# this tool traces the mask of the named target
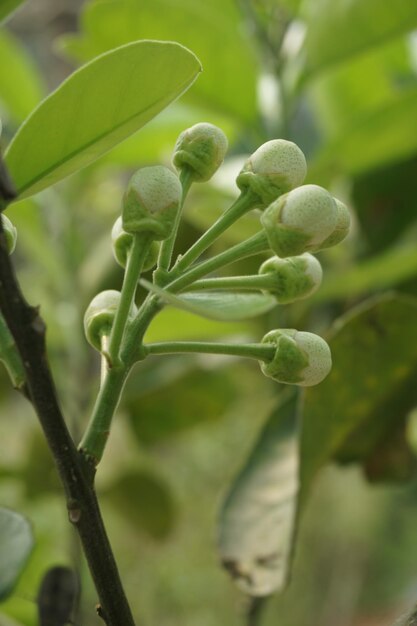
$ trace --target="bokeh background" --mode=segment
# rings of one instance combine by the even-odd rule
[[[319,255],[326,275],[318,296],[247,322],[217,323],[168,308],[152,323],[148,340],[233,338],[256,342],[270,327],[295,327],[325,334],[337,318],[370,297],[390,290],[417,296],[417,30],[417,5],[409,0],[212,0],[202,3],[189,0],[29,0],[0,31],[0,109],[3,149],[30,111],[76,67],[104,51],[137,39],[176,40],[198,55],[205,71],[191,89],[145,128],[86,169],[33,198],[16,204],[7,211],[20,232],[15,262],[27,299],[40,307],[47,324],[50,358],[67,420],[78,441],[98,387],[99,361],[84,339],[81,320],[90,298],[104,288],[119,288],[123,275],[111,256],[110,233],[128,177],[140,166],[159,163],[169,164],[176,137],[184,128],[203,120],[223,127],[231,143],[227,160],[211,184],[195,185],[188,199],[177,248],[183,251],[238,195],[234,179],[245,157],[266,141],[280,136],[295,141],[305,152],[309,166],[308,181],[325,186],[349,205],[353,218],[352,233],[343,244]],[[98,491],[127,592],[139,624],[150,626],[235,626],[246,623],[248,602],[220,568],[216,547],[216,522],[221,502],[283,390],[263,377],[257,365],[230,358],[178,356],[152,359],[137,367],[129,382],[98,477]],[[412,453],[400,470],[370,484],[359,464],[327,465],[318,476],[302,517],[290,587],[264,605],[261,626],[388,626],[417,600],[417,486]],[[0,626],[36,625],[36,591],[45,569],[59,563],[77,567],[82,575],[82,596],[76,623],[81,626],[101,623],[91,610],[96,598],[75,536],[67,523],[64,498],[31,407],[12,390],[4,371],[0,376],[0,504],[25,513],[33,524],[37,545],[12,597],[0,606]],[[258,230],[258,216],[250,214],[224,235],[215,248],[218,252]],[[417,448],[412,388],[408,404],[406,436],[411,451]],[[256,273],[261,259],[253,258],[236,265],[236,273]],[[389,371],[389,356],[377,366]]]

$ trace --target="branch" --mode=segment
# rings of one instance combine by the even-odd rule
[[[6,247],[2,224],[0,218],[0,308],[16,343],[26,372],[26,382],[25,393],[35,409],[54,459],[58,472],[66,493],[69,521],[75,526],[79,534],[100,601],[102,613],[108,626],[134,626],[134,621],[120,579],[117,567],[103,522],[93,485],[94,472],[88,465],[82,455],[78,453],[66,425],[60,408],[47,358],[45,342],[45,325],[39,314],[39,308],[28,305],[21,292]],[[4,186],[5,181],[9,180],[0,156],[0,206],[5,208],[10,200],[10,187]]]

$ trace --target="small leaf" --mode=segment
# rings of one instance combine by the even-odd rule
[[[272,295],[257,293],[239,293],[217,292],[213,291],[209,293],[205,292],[195,292],[185,293],[178,296],[164,290],[143,279],[140,282],[145,288],[161,297],[163,301],[177,308],[186,310],[197,315],[211,319],[223,321],[238,321],[257,316],[269,311],[277,305],[276,299]]]
[[[219,525],[219,548],[223,564],[242,590],[254,596],[264,596],[283,589],[287,581],[292,549],[294,527],[296,519],[298,490],[298,462],[297,393],[290,391],[269,419],[247,462],[235,481],[221,511]]]
[[[5,599],[12,591],[24,567],[33,547],[33,536],[30,524],[25,517],[9,509],[0,508],[0,600]]]
[[[140,128],[188,88],[195,79],[201,69],[197,58],[183,46],[172,42],[140,41],[123,46],[98,57],[75,72],[38,106],[20,128],[9,146],[5,159],[20,197],[28,196],[49,186],[90,163]]]
[[[112,503],[123,516],[127,520],[137,528],[143,531],[156,540],[161,540],[167,537],[172,530],[176,519],[176,509],[170,489],[160,478],[147,470],[137,470],[123,475],[116,481],[106,493]]]
[[[9,19],[17,8],[22,4],[23,4],[24,0],[1,0],[0,5],[0,23]]]

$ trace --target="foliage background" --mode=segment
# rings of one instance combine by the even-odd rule
[[[295,140],[308,156],[310,182],[325,185],[349,204],[355,216],[353,234],[341,246],[319,255],[325,269],[325,282],[314,300],[280,309],[256,321],[222,325],[168,309],[151,326],[152,339],[238,337],[255,340],[273,326],[293,326],[325,334],[335,319],[370,297],[392,290],[415,298],[417,285],[416,210],[417,7],[408,0],[336,0],[210,0],[204,4],[181,0],[105,0],[81,3],[31,0],[0,31],[0,111],[4,127],[2,141],[5,145],[31,109],[79,63],[122,43],[141,38],[177,40],[198,54],[205,71],[188,93],[133,137],[80,173],[8,211],[20,231],[16,262],[28,301],[40,303],[47,323],[51,360],[75,438],[84,424],[97,387],[98,363],[82,336],[82,316],[89,299],[102,288],[118,288],[122,276],[112,258],[108,236],[129,174],[140,165],[169,161],[177,133],[198,120],[220,125],[230,138],[230,157],[213,185],[193,189],[177,250],[184,249],[238,193],[232,181],[244,157],[265,140],[280,136]],[[242,624],[246,602],[218,566],[215,531],[219,505],[277,401],[281,388],[263,379],[257,366],[230,359],[172,357],[153,360],[138,368],[130,381],[98,479],[104,512],[128,594],[140,623],[157,626]],[[317,478],[303,514],[291,585],[285,593],[272,599],[266,606],[262,624],[286,626],[387,626],[417,598],[415,557],[417,505],[413,450],[417,447],[414,407],[417,356],[404,348],[415,344],[414,299],[403,320],[395,295],[389,326],[394,336],[393,345],[381,338],[378,358],[355,348],[364,329],[361,321],[348,327],[335,370],[339,377],[315,401],[321,412],[306,411],[312,451],[320,449],[314,421],[326,413],[326,405],[346,393],[346,407],[367,395],[352,375],[357,365],[375,379],[379,394],[367,410],[381,427],[377,440],[401,431],[406,438],[388,454],[377,448],[382,467],[369,485],[360,464],[346,461],[366,461],[370,452],[358,451],[369,430],[358,430],[339,457],[344,466],[327,465]],[[42,571],[58,562],[85,566],[66,518],[62,495],[33,414],[1,376],[0,459],[0,503],[26,513],[33,523],[38,544],[14,596],[1,606],[0,621],[5,625],[36,624],[36,606],[25,598],[35,598]],[[247,216],[221,240],[224,248],[257,229],[257,216]],[[90,609],[95,600],[88,576],[84,575],[79,624],[94,624]],[[393,366],[402,360],[407,370],[405,385],[395,385]],[[236,273],[257,271],[259,259],[242,262]]]

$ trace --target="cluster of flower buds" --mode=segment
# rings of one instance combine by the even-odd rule
[[[307,172],[306,158],[300,148],[292,142],[277,138],[263,144],[246,160],[236,180],[240,193],[238,200],[217,221],[183,257],[174,268],[174,279],[183,271],[234,221],[251,209],[261,209],[261,238],[265,249],[269,248],[275,255],[262,263],[257,276],[208,279],[204,288],[217,284],[222,288],[255,289],[273,294],[279,304],[286,304],[311,296],[321,284],[322,270],[320,263],[312,254],[341,242],[349,232],[350,218],[348,208],[322,187],[312,184],[304,184]],[[129,262],[134,246],[144,245],[140,271],[158,267],[155,277],[164,275],[165,284],[169,284],[169,262],[184,197],[191,183],[208,181],[223,162],[227,149],[227,138],[221,130],[209,123],[199,123],[181,133],[176,143],[172,162],[179,175],[164,166],[145,167],[136,172],[130,180],[123,198],[122,215],[116,220],[112,231],[113,251],[117,262],[129,272]],[[313,334],[292,329],[273,330],[261,341],[276,347],[274,358],[260,364],[264,374],[281,382],[305,386],[317,384],[328,374],[331,366],[330,350],[323,339]],[[118,292],[110,291],[97,295],[86,312],[85,328],[90,344],[102,351],[103,339],[109,336],[122,295]],[[125,321],[136,314],[133,304]]]

